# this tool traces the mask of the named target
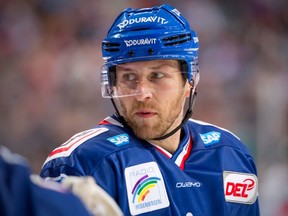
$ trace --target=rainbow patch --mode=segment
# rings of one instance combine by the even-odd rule
[[[156,186],[157,182],[157,181],[161,180],[160,178],[156,177],[148,177],[148,175],[145,175],[137,181],[132,190],[133,197],[132,202],[135,203],[135,200],[138,195],[137,203],[141,203],[140,202],[145,200],[146,196],[150,193],[150,189],[154,188]]]
[[[131,166],[125,168],[125,180],[126,184],[129,207],[131,215],[137,215],[153,211],[160,209],[167,208],[170,204],[167,194],[164,180],[157,163],[153,161],[150,162],[142,163]]]

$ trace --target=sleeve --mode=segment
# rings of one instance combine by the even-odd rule
[[[208,204],[211,211],[219,213],[219,215],[227,215],[231,216],[246,215],[256,216],[260,215],[258,195],[258,182],[257,171],[254,159],[253,158],[244,144],[238,139],[228,134],[227,137],[220,142],[205,146],[197,151],[194,152],[193,156],[196,161],[202,161],[197,165],[195,163],[193,169],[206,186],[209,188],[209,192],[206,197],[202,197]],[[214,196],[210,196],[212,192]],[[214,198],[218,196],[218,200]]]
[[[97,183],[99,185],[112,197],[117,201],[117,200],[119,196],[117,193],[117,188],[121,183],[119,179],[121,175],[119,171],[119,167],[117,166],[116,159],[113,163],[111,156],[110,157],[105,160],[104,160],[92,171],[91,175],[93,176]]]
[[[223,175],[222,173],[223,182],[223,186],[224,196],[229,214],[227,215],[251,215],[256,216],[260,215],[259,203],[258,196],[258,182],[257,169],[253,158],[248,151],[244,145],[241,143],[241,149],[235,148],[226,148],[222,153],[221,157],[223,158],[222,165]]]
[[[54,183],[57,185],[52,185],[52,182],[46,182],[41,185],[33,183],[31,185],[31,201],[33,205],[33,211],[36,215],[43,216],[47,216],[54,215],[52,216],[71,215],[88,216],[92,216],[80,198],[75,195],[70,191],[69,191],[57,183]]]
[[[102,215],[121,215],[120,211],[116,207],[119,195],[117,192],[119,186],[123,185],[118,180],[120,175],[118,167],[114,154],[108,155],[103,156],[103,151],[101,157],[97,157],[98,152],[93,149],[87,154],[73,154],[66,158],[57,158],[49,161],[45,163],[42,169],[40,174],[43,179],[44,177],[46,181],[53,181],[60,182],[64,184],[70,181],[76,176],[84,178],[74,178],[77,179],[81,179],[85,180],[85,176],[92,176],[96,184],[100,186],[107,195],[107,196],[111,197],[111,200],[115,200],[115,204],[111,204],[107,205],[107,200],[109,199],[104,199],[103,193],[102,193],[97,190],[96,193],[92,193],[93,188],[89,188],[84,194],[84,189],[82,188],[83,184],[74,184],[74,186],[79,188],[74,188],[73,191],[76,190],[81,193],[87,202],[91,204],[90,206],[94,206],[101,205],[101,201],[97,205],[93,202],[104,200],[101,207],[103,211],[103,209],[108,210],[108,209],[113,210],[114,214],[99,214]],[[96,195],[97,199],[94,199]],[[98,211],[99,209],[94,210]],[[114,212],[118,212],[117,214]]]
[[[5,215],[10,216],[10,215],[33,216],[35,215],[40,216],[47,216],[54,215],[52,216],[72,215],[87,216],[91,215],[86,208],[80,199],[77,197],[70,191],[61,186],[53,181],[54,185],[47,183],[41,185],[34,182],[31,177],[30,167],[27,161],[19,155],[12,153],[7,149],[0,146],[0,215]]]
[[[96,183],[104,189],[108,194],[114,198],[117,196],[115,187],[117,183],[116,176],[117,168],[113,165],[113,161],[109,160],[109,156],[108,156],[97,148],[98,149],[92,148],[94,149],[78,149],[73,152],[69,157],[60,157],[47,161],[41,169],[40,176],[46,180],[52,181],[61,182],[65,179],[70,176],[91,176],[95,179]]]
[[[40,176],[45,179],[54,181],[59,182],[61,182],[63,178],[67,177],[68,176],[84,176],[85,174],[80,172],[80,171],[72,167],[67,164],[57,164],[57,161],[52,160],[45,164],[44,165],[42,168],[40,172]]]
[[[95,168],[91,174],[94,178],[95,179],[97,184],[107,192],[115,201],[122,210],[124,213],[129,212],[129,205],[126,186],[124,172],[125,174],[125,166],[121,163],[124,163],[125,159],[123,159],[125,155],[117,154],[112,154],[100,163],[98,167],[95,167]],[[122,160],[119,158],[121,156]]]
[[[103,133],[109,130],[106,128],[94,128],[76,134],[69,139],[64,143],[52,151],[47,158],[41,170],[40,175],[42,177],[47,178],[58,181],[61,181],[62,178],[66,176],[85,176],[89,175],[93,167],[97,166],[107,153],[108,149],[105,148],[105,144],[103,144],[107,138],[104,136],[99,136]]]

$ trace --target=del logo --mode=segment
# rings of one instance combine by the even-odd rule
[[[125,176],[126,182],[127,192],[129,203],[129,207],[131,215],[136,215],[156,210],[168,207],[170,205],[167,194],[163,178],[158,166],[155,162],[150,162],[141,164],[125,168]]]
[[[107,138],[107,140],[113,143],[118,146],[124,145],[129,143],[129,138],[128,134],[124,133],[124,134],[117,135],[109,138]]]
[[[253,204],[255,201],[258,195],[258,181],[257,177],[253,174],[247,173],[241,173],[225,171],[223,172],[224,190],[225,198],[227,202],[231,202],[249,204]]]
[[[200,134],[200,136],[205,145],[209,145],[214,144],[219,142],[221,135],[221,133],[220,132],[212,131],[204,134]]]

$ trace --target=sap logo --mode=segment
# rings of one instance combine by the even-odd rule
[[[124,145],[129,143],[129,138],[128,134],[124,133],[124,134],[117,135],[113,137],[108,138],[107,140],[118,146]]]
[[[258,180],[256,176],[254,174],[244,173],[240,173],[230,172],[224,171],[223,175],[224,179],[224,192],[226,201],[230,202],[243,203],[251,204],[254,203],[257,197]]]
[[[200,134],[200,136],[205,145],[209,145],[214,144],[219,142],[221,135],[221,133],[220,132],[212,131],[204,134]]]

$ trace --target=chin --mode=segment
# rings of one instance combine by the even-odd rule
[[[139,138],[145,140],[152,140],[162,135],[159,133],[155,133],[155,130],[149,129],[146,127],[141,127],[143,128],[138,128],[138,130],[134,130],[135,135]]]
[[[145,134],[136,134],[137,137],[143,140],[152,140],[156,138],[157,138],[157,136],[153,136]]]

